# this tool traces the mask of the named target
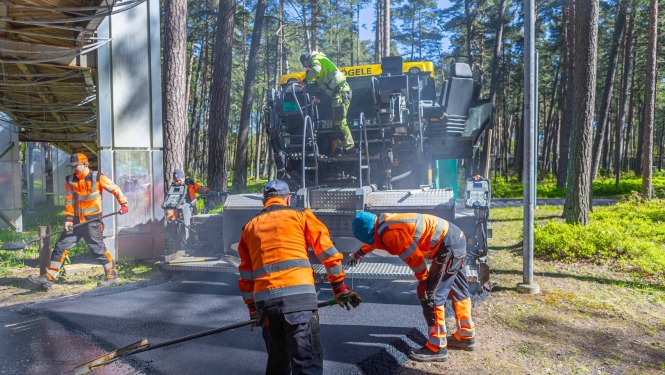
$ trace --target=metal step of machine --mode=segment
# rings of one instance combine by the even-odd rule
[[[478,292],[489,278],[489,267],[487,263],[487,235],[486,218],[479,209],[457,208],[452,190],[426,188],[407,190],[378,191],[369,185],[362,188],[314,188],[300,189],[293,200],[297,207],[308,208],[327,226],[337,249],[345,255],[358,249],[361,243],[352,236],[351,221],[357,211],[363,210],[375,213],[415,212],[434,215],[456,223],[465,233],[468,242],[466,263],[467,277],[472,292]],[[212,215],[198,215],[193,217],[191,227],[194,232],[190,249],[173,258],[165,259],[160,268],[167,278],[177,273],[188,272],[199,272],[236,273],[239,262],[237,248],[242,228],[246,222],[262,210],[262,196],[258,194],[229,195],[225,203],[223,213]],[[377,250],[371,254],[357,267],[343,266],[349,277],[377,279],[414,280],[413,272],[400,259],[385,252]],[[319,281],[325,282],[326,271],[312,254],[311,258],[313,270]]]

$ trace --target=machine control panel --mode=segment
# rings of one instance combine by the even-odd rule
[[[165,197],[164,203],[162,205],[162,209],[177,209],[181,201],[184,197],[187,190],[187,187],[184,185],[177,186],[171,185]]]
[[[474,177],[466,180],[465,197],[465,207],[470,208],[478,208],[489,207],[491,194],[490,189],[490,184],[489,180],[483,178],[478,175]]]

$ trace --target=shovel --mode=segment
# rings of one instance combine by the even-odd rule
[[[185,336],[159,343],[153,344],[148,343],[147,338],[104,355],[87,363],[77,366],[74,370],[74,375],[82,375],[90,373],[102,367],[112,363],[122,358],[132,355],[178,343],[218,333],[253,324],[257,320],[250,320],[242,322],[201,332]],[[328,301],[318,302],[318,308],[337,305],[337,301],[333,299]]]
[[[65,233],[63,228],[63,232],[56,232],[31,240],[26,243],[15,242],[11,242],[3,244],[0,248],[0,250],[21,250],[33,243],[58,234]],[[93,222],[98,221],[111,216],[119,214],[119,212],[115,212],[100,217],[96,219],[73,225],[73,229],[78,227],[87,225]]]

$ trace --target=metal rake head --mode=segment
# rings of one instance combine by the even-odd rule
[[[3,244],[0,248],[0,250],[21,250],[25,248],[28,244],[24,243],[14,242],[10,242]]]

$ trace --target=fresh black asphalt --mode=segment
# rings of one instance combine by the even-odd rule
[[[156,282],[125,286],[27,305],[17,309],[0,309],[0,371],[4,374],[70,374],[75,366],[111,351],[146,338],[155,343],[198,332],[247,320],[248,314],[238,291],[234,273],[196,279],[181,279],[168,282]],[[366,301],[358,308],[351,312],[336,306],[320,309],[321,333],[324,357],[324,374],[384,374],[393,372],[406,361],[406,351],[424,345],[426,328],[420,306],[415,295],[415,282],[370,281],[355,281],[355,288]],[[247,326],[233,330],[140,354],[96,372],[102,374],[183,374],[264,374],[267,356],[259,328],[253,333]],[[333,298],[328,285],[316,285],[320,290],[319,301]]]

